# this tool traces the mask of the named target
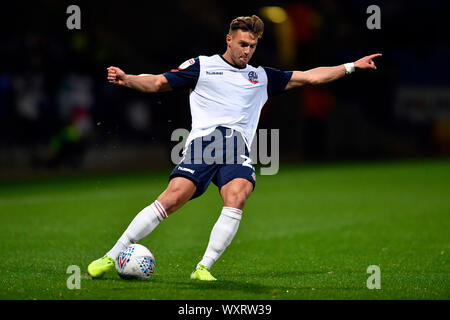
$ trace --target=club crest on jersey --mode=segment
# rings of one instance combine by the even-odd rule
[[[251,83],[255,84],[259,82],[257,79],[258,79],[258,76],[256,72],[252,71],[251,70],[248,74],[248,79]]]

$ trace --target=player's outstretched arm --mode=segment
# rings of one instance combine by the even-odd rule
[[[127,74],[119,68],[111,66],[112,67],[107,68],[108,73],[107,78],[110,83],[127,87],[136,90],[143,92],[162,92],[172,90],[170,85],[164,75],[161,74],[157,75],[146,74],[136,75],[131,75]]]
[[[286,90],[302,86],[311,85],[318,85],[323,84],[337,80],[343,77],[347,74],[357,70],[372,69],[376,69],[374,59],[381,56],[383,54],[373,54],[362,58],[352,63],[331,67],[320,67],[309,70],[304,72],[300,71],[294,71],[289,82],[286,87]]]

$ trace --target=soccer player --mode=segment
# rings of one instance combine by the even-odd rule
[[[164,220],[188,201],[203,194],[211,181],[216,184],[223,200],[223,208],[217,221],[212,229],[207,247],[203,257],[191,275],[192,279],[211,281],[216,279],[210,273],[211,267],[219,258],[235,236],[242,218],[244,205],[255,187],[256,179],[253,165],[249,156],[249,151],[258,123],[261,110],[268,98],[284,91],[302,86],[323,84],[337,80],[357,70],[376,69],[374,59],[382,54],[373,54],[362,58],[354,62],[331,67],[320,67],[305,71],[282,71],[267,67],[254,67],[248,64],[263,33],[264,25],[260,18],[255,15],[235,18],[230,25],[229,32],[226,36],[226,53],[209,56],[200,56],[186,61],[177,68],[162,74],[155,75],[151,74],[129,75],[117,67],[109,66],[107,78],[110,83],[123,86],[143,92],[161,92],[186,88],[192,89],[189,96],[192,119],[192,128],[186,142],[183,158],[170,175],[168,186],[155,201],[139,212],[116,243],[105,256],[92,262],[88,267],[88,273],[93,278],[101,277],[107,271],[114,268],[115,260],[123,249],[147,236]],[[209,153],[204,151],[214,141],[216,152]]]

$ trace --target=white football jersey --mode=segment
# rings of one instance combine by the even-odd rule
[[[262,108],[270,96],[284,91],[286,86],[293,73],[260,66],[256,68],[248,64],[242,68],[232,65],[219,54],[211,56],[200,56],[194,59],[190,59],[183,63],[178,68],[164,74],[173,89],[190,88],[190,107],[192,119],[192,128],[186,142],[186,147],[193,139],[211,134],[217,126],[222,126],[232,128],[242,134],[249,150],[258,125],[260,115]]]

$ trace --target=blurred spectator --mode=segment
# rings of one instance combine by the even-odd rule
[[[55,132],[51,138],[47,149],[44,155],[34,155],[34,164],[38,166],[43,165],[51,168],[66,165],[75,168],[82,166],[83,157],[87,147],[89,139],[93,132],[93,126],[91,114],[91,109],[94,102],[93,89],[93,80],[89,77],[76,74],[68,74],[62,82],[59,92],[58,99],[58,103],[59,119],[61,124],[61,128]]]

